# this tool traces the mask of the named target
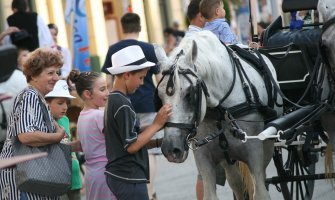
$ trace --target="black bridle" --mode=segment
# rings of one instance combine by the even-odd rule
[[[208,98],[209,96],[207,87],[203,80],[192,70],[188,68],[186,69],[181,69],[177,67],[177,63],[181,55],[183,55],[183,49],[177,55],[175,60],[173,64],[169,69],[162,72],[163,76],[160,82],[157,87],[157,88],[163,79],[168,76],[168,80],[166,88],[166,94],[171,97],[175,92],[175,81],[174,83],[176,69],[178,74],[183,75],[186,79],[191,85],[191,89],[190,93],[192,100],[194,104],[194,114],[191,123],[184,123],[168,122],[164,125],[167,127],[172,127],[182,129],[187,131],[188,133],[185,140],[189,140],[195,136],[197,132],[196,131],[198,126],[200,122],[201,116],[202,94],[203,92]],[[196,82],[194,86],[191,79],[189,76],[192,76],[196,78]],[[197,71],[195,64],[194,66],[195,71]]]

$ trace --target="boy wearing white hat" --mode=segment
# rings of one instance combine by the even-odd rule
[[[105,108],[104,130],[106,139],[106,149],[108,161],[106,168],[107,184],[118,200],[133,200],[138,199],[145,200],[149,199],[146,185],[149,181],[149,168],[147,147],[145,147],[150,141],[154,134],[162,128],[168,119],[171,113],[171,105],[164,105],[158,113],[153,123],[141,132],[139,130],[139,124],[133,107],[127,95],[135,92],[143,84],[143,80],[146,75],[150,67],[156,64],[147,61],[140,46],[135,45],[124,48],[113,54],[111,58],[113,67],[107,68],[110,73],[115,76],[115,81],[111,93],[109,94],[107,106]]]
[[[67,143],[71,141],[71,137],[70,126],[69,120],[66,114],[68,107],[69,100],[75,98],[74,96],[70,95],[68,84],[65,80],[58,80],[55,85],[53,90],[46,95],[45,94],[45,98],[49,106],[51,112],[55,120],[57,121],[58,125],[62,126],[65,130],[65,134],[63,140],[60,142]],[[82,188],[82,184],[80,174],[80,169],[79,162],[76,157],[75,153],[73,151],[72,156],[72,181],[71,190],[69,190],[67,194],[63,195],[62,198],[69,199],[81,199],[80,189]]]

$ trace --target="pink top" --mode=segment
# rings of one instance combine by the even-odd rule
[[[86,163],[88,165],[94,164],[98,162],[102,162],[107,163],[106,152],[105,141],[105,137],[102,132],[104,124],[103,122],[104,110],[91,109],[86,111],[82,111],[79,116],[77,126],[79,139],[81,143],[82,148],[85,155]]]
[[[93,200],[100,200],[105,199],[112,200],[116,200],[116,198],[108,187],[104,173],[107,162],[106,154],[105,141],[105,137],[102,132],[103,128],[104,110],[91,109],[86,111],[82,111],[79,116],[77,126],[79,139],[81,143],[82,148],[85,155],[86,162],[85,163],[86,168],[85,179],[86,195],[86,199]]]

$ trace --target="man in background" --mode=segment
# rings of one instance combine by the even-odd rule
[[[42,19],[37,13],[33,12],[28,12],[28,6],[26,0],[12,0],[12,8],[13,14],[8,17],[7,20],[8,26],[12,26],[17,27],[20,31],[24,31],[28,33],[31,37],[31,38],[27,47],[30,51],[32,51],[39,47],[49,46],[50,47],[54,45],[52,37],[47,26]],[[10,39],[5,40],[6,43],[11,43],[16,34],[18,34],[21,32],[18,32],[11,35]]]

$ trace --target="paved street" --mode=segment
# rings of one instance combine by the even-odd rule
[[[156,183],[156,187],[157,195],[159,200],[196,200],[195,189],[195,185],[196,181],[197,171],[192,153],[191,153],[188,158],[185,162],[180,164],[170,163],[163,156],[159,156],[157,160],[158,164]],[[330,183],[324,180],[317,180],[315,186],[313,200],[330,200],[335,199],[335,189],[333,189]],[[218,187],[219,200],[233,200],[232,192],[228,186],[223,187],[219,186]],[[282,195],[276,190],[274,186],[270,186],[270,195],[272,199],[277,200],[283,199]],[[324,160],[321,158],[317,165],[317,174],[322,172]],[[275,175],[275,169],[271,162],[267,172],[268,176]]]

